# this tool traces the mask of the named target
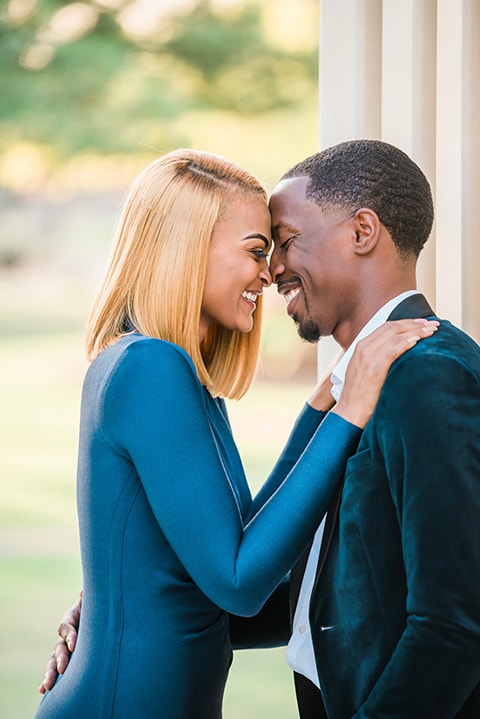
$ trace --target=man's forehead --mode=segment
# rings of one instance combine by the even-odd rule
[[[287,178],[279,182],[272,193],[270,200],[270,208],[272,219],[272,234],[277,236],[286,232],[298,232],[299,228],[312,214],[317,212],[320,209],[306,197],[306,192],[309,182],[309,177],[301,177]]]
[[[282,179],[275,187],[271,195],[270,204],[277,204],[291,201],[295,202],[306,201],[306,192],[311,179],[306,176],[301,176],[299,177],[295,177]]]

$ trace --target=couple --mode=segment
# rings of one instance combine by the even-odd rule
[[[271,229],[264,191],[248,173],[213,156],[185,151],[170,153],[142,173],[127,198],[107,276],[88,324],[87,345],[92,362],[84,387],[78,481],[84,596],[77,646],[66,671],[41,704],[37,717],[164,717],[168,719],[214,719],[221,716],[221,698],[233,647],[271,646],[289,640],[287,658],[294,670],[300,717],[339,719],[479,719],[480,707],[480,348],[446,320],[437,325],[404,317],[433,318],[434,312],[415,290],[415,264],[434,220],[431,193],[424,174],[403,152],[383,142],[359,140],[340,144],[299,163],[283,177],[270,198],[274,248],[267,266]],[[322,381],[304,409],[273,472],[255,499],[250,497],[220,396],[239,397],[251,382],[258,346],[258,315],[262,289],[274,280],[302,337],[311,342],[331,333],[346,351],[329,381]],[[293,628],[290,638],[287,590],[290,594]],[[50,686],[54,672],[52,661],[45,685]],[[288,582],[281,579],[295,565]],[[59,662],[67,657],[60,644]]]

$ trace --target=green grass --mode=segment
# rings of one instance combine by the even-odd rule
[[[34,554],[34,536],[31,535],[32,545],[27,557],[13,552],[9,557],[1,556],[0,563],[0,715],[5,719],[22,719],[33,716],[40,698],[37,689],[43,675],[46,659],[54,644],[56,631],[63,608],[72,603],[75,597],[75,588],[80,586],[80,570],[76,557],[54,557],[54,551],[59,548],[53,545],[51,557],[42,546],[38,556]]]
[[[0,315],[4,317],[0,335],[0,438],[0,716],[4,719],[25,719],[33,715],[40,697],[36,689],[43,675],[46,660],[56,640],[56,629],[64,609],[74,601],[81,585],[75,503],[75,473],[80,391],[85,366],[78,313],[75,304],[69,316],[69,304],[50,316],[38,297],[38,302],[15,303],[15,320],[0,292]],[[245,399],[229,406],[233,427],[253,490],[258,487],[272,465],[308,392],[307,388],[292,383],[281,385],[257,382]],[[296,714],[291,674],[285,662],[283,649],[237,652],[231,671],[225,701],[225,719],[293,719]]]

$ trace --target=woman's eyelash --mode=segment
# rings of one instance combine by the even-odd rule
[[[251,251],[255,256],[259,258],[266,259],[268,256],[268,252],[262,249],[258,248]]]

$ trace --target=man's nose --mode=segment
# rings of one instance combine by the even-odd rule
[[[270,272],[273,283],[277,283],[282,274],[285,272],[285,267],[283,261],[281,261],[279,256],[279,252],[276,248],[272,253],[270,257]]]

